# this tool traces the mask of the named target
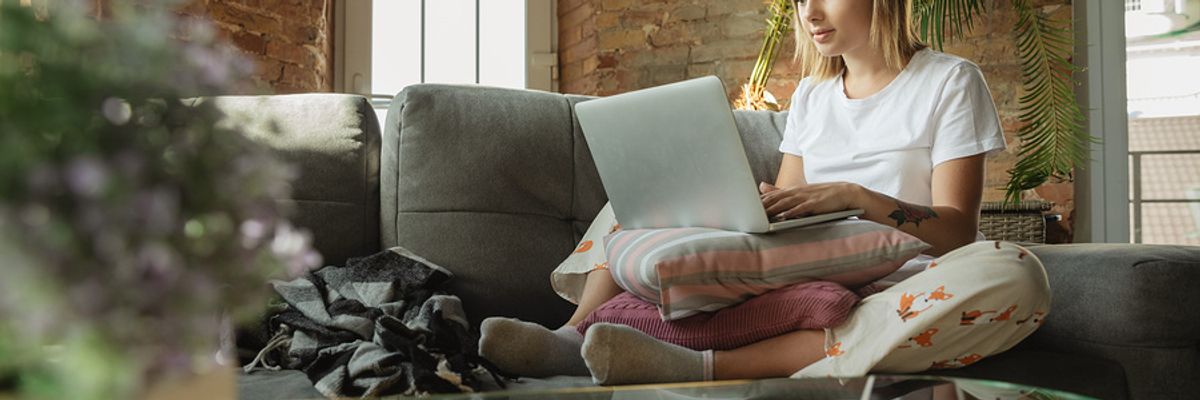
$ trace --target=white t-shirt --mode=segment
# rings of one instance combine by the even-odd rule
[[[874,191],[917,205],[932,205],[931,180],[934,167],[948,160],[1004,150],[1006,143],[993,100],[978,66],[959,57],[925,49],[915,54],[903,71],[882,90],[864,99],[846,98],[842,76],[819,82],[810,77],[802,80],[793,95],[780,151],[803,157],[805,180],[810,183],[845,181],[859,184]],[[920,271],[933,258],[923,255],[908,263],[885,281],[899,281]]]

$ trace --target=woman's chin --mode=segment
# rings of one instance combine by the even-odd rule
[[[838,49],[833,48],[832,46],[818,44],[815,46],[818,53],[823,56],[832,58],[833,57],[841,56],[844,53]]]

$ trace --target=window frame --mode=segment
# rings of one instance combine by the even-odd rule
[[[334,92],[356,94],[370,97],[376,108],[386,108],[394,94],[371,93],[371,45],[373,0],[335,0],[334,5]],[[526,89],[554,92],[558,90],[557,36],[556,0],[526,0]],[[478,5],[476,11],[478,24]],[[477,70],[477,83],[479,74]]]
[[[1087,109],[1087,129],[1089,134],[1102,141],[1091,145],[1090,161],[1077,172],[1075,183],[1076,217],[1074,229],[1074,241],[1080,243],[1131,243],[1130,208],[1130,188],[1126,75],[1125,3],[1115,1],[1087,0],[1073,2],[1074,14],[1083,17],[1081,22],[1076,24],[1075,35],[1076,63],[1084,63],[1080,78],[1084,83],[1077,92],[1078,99]]]

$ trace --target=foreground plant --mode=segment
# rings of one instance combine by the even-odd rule
[[[178,4],[171,1],[114,2],[103,20],[93,17],[88,1],[47,1],[42,8],[23,7],[12,1],[0,1],[0,390],[47,398],[130,398],[147,385],[164,378],[199,372],[212,365],[223,314],[236,318],[254,315],[266,301],[266,279],[306,270],[319,262],[306,234],[290,228],[276,200],[288,198],[294,172],[236,129],[216,125],[222,114],[208,102],[193,105],[190,97],[247,91],[241,84],[253,66],[214,38],[213,30],[203,22],[178,20],[169,11]]]

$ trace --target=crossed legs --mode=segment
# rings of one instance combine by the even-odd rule
[[[487,318],[481,323],[480,354],[507,372],[536,378],[560,375],[587,376],[589,372],[581,355],[584,338],[576,328],[591,312],[623,291],[614,281],[607,270],[596,270],[589,273],[576,311],[565,325],[555,330],[551,330],[541,325],[510,318]]]
[[[600,384],[664,382],[693,380],[762,378],[788,376],[824,356],[822,331],[797,331],[729,351],[705,352],[688,349],[660,341],[629,327],[610,324],[595,324],[588,330],[587,341],[575,328],[594,310],[623,291],[614,281],[607,270],[597,270],[588,274],[578,307],[566,324],[553,331],[540,325],[507,318],[489,318],[483,322],[480,353],[503,369],[523,376],[542,377],[557,375],[591,375]]]

